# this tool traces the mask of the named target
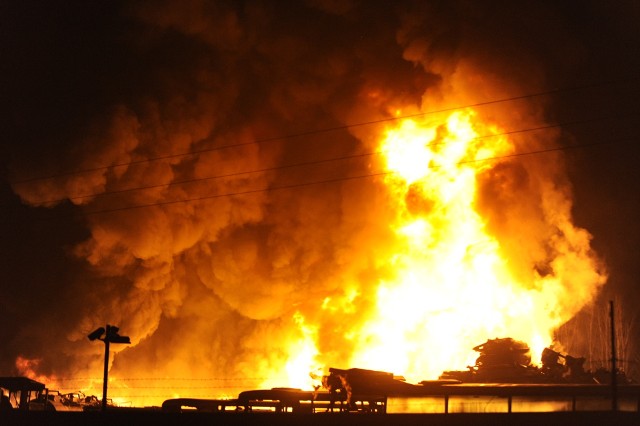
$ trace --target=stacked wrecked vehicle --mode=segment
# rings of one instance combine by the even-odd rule
[[[441,379],[458,380],[464,383],[564,383],[587,384],[605,384],[611,382],[611,372],[602,369],[594,372],[584,370],[585,358],[563,354],[550,348],[544,348],[541,357],[541,367],[531,364],[530,348],[526,343],[509,338],[497,338],[488,340],[472,349],[480,353],[475,364],[462,371],[445,371],[440,377]],[[629,382],[623,373],[618,371],[618,380],[620,384]]]

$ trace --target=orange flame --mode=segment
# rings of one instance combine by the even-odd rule
[[[523,245],[535,252],[523,262],[514,253],[514,239],[507,233],[498,233],[484,214],[491,197],[481,191],[482,185],[501,177],[499,168],[519,160],[507,157],[515,152],[514,144],[498,126],[483,122],[473,110],[453,112],[443,119],[405,119],[385,133],[379,142],[387,174],[381,183],[387,196],[392,242],[376,250],[375,268],[383,273],[362,286],[345,285],[333,293],[318,293],[323,301],[305,300],[287,321],[280,318],[264,339],[258,339],[256,354],[268,353],[271,357],[245,356],[229,374],[206,358],[194,366],[184,360],[171,359],[163,365],[163,376],[140,380],[124,369],[109,376],[109,391],[117,404],[158,405],[168,397],[233,397],[246,388],[286,386],[313,388],[322,369],[332,366],[343,368],[355,367],[389,371],[415,382],[438,377],[444,371],[473,365],[477,355],[472,348],[490,338],[509,337],[529,343],[535,363],[544,348],[553,342],[553,332],[593,298],[594,289],[605,282],[589,247],[590,235],[572,224],[570,215],[571,201],[545,177],[539,178],[537,208],[533,225],[524,218],[514,218],[512,229],[523,231]],[[101,379],[87,379],[70,390],[100,395]],[[21,361],[22,370],[35,374],[37,364]],[[42,378],[49,387],[63,386],[53,376]],[[328,343],[346,347],[327,353]],[[533,243],[531,234],[543,229],[542,235]],[[365,291],[368,306],[359,307]],[[496,191],[513,192],[498,185]],[[344,317],[357,320],[338,323]],[[91,371],[100,371],[98,361]],[[367,236],[366,243],[376,244]]]
[[[16,368],[20,375],[24,376],[36,381],[47,384],[56,379],[55,377],[51,377],[43,375],[37,372],[38,367],[42,360],[37,358],[32,359],[22,356],[17,356],[15,363]]]
[[[406,120],[397,128],[389,130],[382,144],[388,170],[392,172],[385,183],[394,197],[396,219],[392,226],[404,244],[388,261],[395,271],[394,279],[379,282],[375,314],[357,336],[357,350],[352,361],[355,365],[397,372],[413,379],[435,378],[445,370],[474,365],[476,354],[470,349],[489,338],[510,337],[529,343],[536,361],[544,348],[552,343],[554,330],[572,315],[554,315],[562,309],[562,282],[567,271],[557,268],[554,275],[542,277],[532,268],[528,277],[516,276],[499,240],[488,232],[483,219],[475,209],[478,176],[495,166],[496,161],[481,161],[513,153],[513,147],[495,126],[483,125],[472,111],[451,113],[443,124]],[[494,134],[491,138],[479,137]]]
[[[528,343],[532,351],[532,361],[537,363],[544,348],[552,344],[554,331],[591,299],[592,291],[604,282],[591,255],[586,231],[574,228],[567,219],[566,204],[560,203],[549,216],[562,217],[561,224],[551,224],[560,228],[568,241],[561,244],[551,265],[552,273],[541,274],[533,265],[526,274],[511,265],[508,251],[497,236],[492,235],[476,208],[479,176],[493,169],[499,161],[515,151],[513,145],[497,126],[483,124],[472,110],[454,112],[441,122],[431,121],[403,120],[398,127],[388,130],[381,144],[389,174],[385,180],[396,219],[390,224],[401,244],[384,262],[393,272],[391,277],[379,281],[374,312],[359,330],[352,329],[343,337],[355,347],[349,366],[390,371],[415,381],[437,377],[444,371],[474,365],[477,355],[472,348],[490,338],[511,337]],[[316,351],[310,344],[311,334],[305,334],[305,351],[308,369],[313,368]],[[574,285],[587,288],[570,301],[566,291]],[[571,278],[573,274],[580,275],[582,282]],[[549,198],[561,198],[551,190]],[[298,312],[298,325],[305,323]],[[326,299],[322,309],[331,309]]]

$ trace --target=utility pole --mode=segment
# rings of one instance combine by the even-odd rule
[[[109,353],[110,343],[118,343],[131,344],[129,336],[122,336],[118,334],[119,329],[118,327],[107,324],[106,327],[100,327],[88,335],[89,341],[99,340],[103,341],[105,345],[104,370],[103,381],[102,411],[106,411],[107,403],[108,370],[109,368]]]
[[[614,302],[610,300],[610,321],[611,343],[611,380],[612,402],[612,411],[617,411],[617,372],[616,357],[617,359],[616,350],[615,327],[614,308]]]
[[[109,351],[110,343],[109,339],[104,338],[105,348],[104,364],[103,379],[103,388],[102,401],[101,408],[103,412],[106,411],[107,403],[107,391],[108,379],[109,357]],[[107,329],[109,326],[107,324]]]

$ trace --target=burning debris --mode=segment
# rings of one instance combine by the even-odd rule
[[[394,378],[392,373],[377,371],[359,369],[355,368],[347,370],[329,368],[330,374],[322,377],[322,387],[329,391],[331,403],[329,409],[333,409],[335,401],[345,401],[346,405],[349,409],[354,407],[354,393],[362,398],[362,395],[387,395],[380,389],[387,389],[394,384]]]
[[[57,390],[48,389],[46,384],[24,377],[0,377],[0,395],[1,399],[0,410],[12,410],[14,409],[26,411],[86,411],[99,410],[101,407],[101,401],[94,395],[87,395],[80,391],[76,392],[62,393]],[[115,405],[112,401],[108,400],[108,406],[114,409]]]
[[[488,339],[485,343],[472,348],[473,350],[480,353],[474,366],[469,366],[467,371],[446,371],[439,377],[443,379],[457,379],[463,382],[513,383],[534,382],[539,371],[531,363],[530,348],[526,343],[509,338]]]
[[[541,366],[537,366],[531,363],[530,348],[526,343],[509,338],[497,338],[488,340],[484,343],[473,348],[479,355],[474,365],[463,371],[445,371],[439,378],[444,379],[452,379],[467,383],[580,383],[584,384],[609,383],[611,378],[611,373],[603,369],[592,372],[584,370],[585,358],[562,354],[548,347],[543,350],[541,360]],[[619,372],[619,383],[630,383],[623,373]]]

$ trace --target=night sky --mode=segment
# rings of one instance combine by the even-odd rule
[[[181,357],[179,325],[206,336],[212,329],[200,317],[238,327],[202,350],[224,353],[234,349],[234,333],[269,334],[288,307],[335,290],[342,269],[366,281],[374,271],[344,267],[343,257],[359,239],[341,239],[372,218],[360,214],[378,201],[371,183],[347,180],[367,168],[356,161],[334,161],[324,170],[317,164],[289,169],[285,165],[362,155],[369,151],[351,125],[389,119],[389,106],[403,104],[429,110],[427,99],[433,95],[441,106],[460,106],[460,101],[437,98],[462,81],[467,91],[463,105],[536,94],[536,114],[545,123],[560,123],[558,143],[562,150],[574,199],[574,223],[592,233],[592,247],[605,264],[609,279],[595,303],[604,311],[608,300],[618,300],[634,341],[640,337],[637,308],[640,297],[640,127],[640,3],[636,1],[332,1],[0,1],[0,6],[0,241],[0,342],[0,375],[17,374],[16,358],[41,359],[39,373],[65,375],[68,363],[84,362],[75,375],[99,370],[100,351],[86,341],[86,333],[109,321],[119,324],[140,349],[130,363],[161,365],[161,357]],[[337,186],[259,192],[259,188],[291,187],[315,180],[339,179]],[[240,192],[258,190],[252,197],[217,197],[213,194]],[[250,246],[271,266],[245,258]],[[219,357],[218,368],[241,369],[228,358]],[[229,180],[203,180],[211,167]],[[196,202],[171,204],[178,200],[201,198],[208,204],[201,209]],[[464,69],[471,62],[479,71],[465,81]],[[250,359],[261,350],[246,346],[242,359]],[[170,342],[172,349],[162,354],[157,341]],[[640,346],[628,355],[640,362]],[[172,208],[184,208],[176,221]],[[218,148],[238,144],[236,151]],[[182,186],[168,183],[194,180]]]

